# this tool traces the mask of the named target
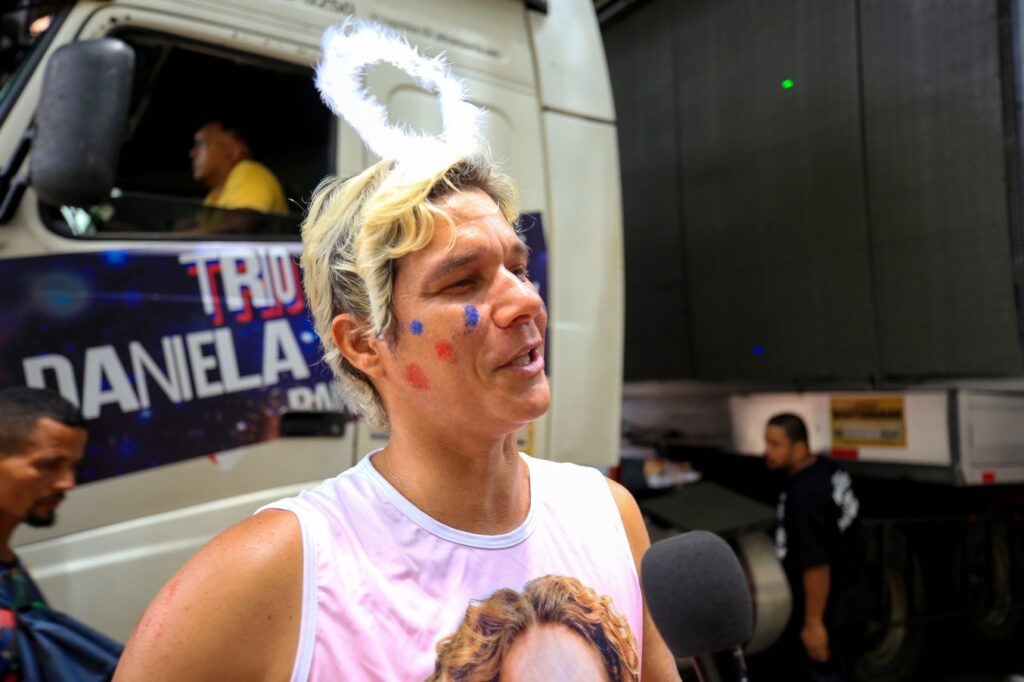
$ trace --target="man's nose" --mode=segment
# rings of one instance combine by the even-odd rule
[[[69,469],[64,471],[57,480],[55,487],[61,491],[68,491],[76,487],[77,483],[76,474],[73,469]]]
[[[546,310],[537,288],[532,282],[524,280],[511,271],[504,271],[499,278],[498,302],[495,308],[495,323],[500,327],[506,327],[533,320],[542,331],[546,325]]]

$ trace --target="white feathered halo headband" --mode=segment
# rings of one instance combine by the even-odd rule
[[[435,174],[459,160],[480,151],[484,145],[481,133],[483,111],[467,101],[464,84],[453,75],[442,57],[429,58],[421,54],[396,32],[374,23],[349,19],[340,25],[328,28],[322,36],[322,60],[316,71],[316,85],[325,103],[355,129],[369,149],[382,158],[396,162],[391,176],[396,179],[414,180]],[[443,127],[439,136],[421,134],[409,130],[407,126],[389,124],[387,109],[364,88],[364,78],[369,67],[385,62],[410,75],[420,87],[438,95]]]

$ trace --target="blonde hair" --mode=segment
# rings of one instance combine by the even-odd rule
[[[436,219],[452,220],[438,205],[442,198],[466,189],[479,188],[494,200],[505,219],[514,226],[518,217],[518,195],[512,179],[499,171],[484,154],[465,158],[431,176],[414,180],[393,177],[393,161],[382,160],[351,179],[327,178],[315,189],[302,230],[303,251],[301,259],[305,292],[324,351],[324,358],[335,374],[351,408],[380,430],[387,427],[387,416],[379,392],[362,372],[343,357],[333,340],[330,324],[337,315],[350,312],[363,326],[359,333],[395,342],[398,326],[393,309],[394,260],[427,247],[433,239]]]
[[[608,679],[614,682],[638,682],[640,669],[635,639],[626,619],[614,611],[610,598],[599,594],[573,577],[548,575],[527,582],[521,594],[509,589],[500,589],[484,600],[471,604],[458,630],[437,645],[437,660],[435,670],[426,682],[487,682],[498,679],[503,662],[516,639],[530,628],[539,625],[562,625],[587,641],[601,657]]]

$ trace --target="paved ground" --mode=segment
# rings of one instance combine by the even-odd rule
[[[891,680],[887,678],[886,682],[1024,682],[1024,638],[1024,634],[1008,642],[1000,648],[986,651],[970,646],[953,632],[943,637],[933,637],[928,640],[919,660],[916,674],[901,680]],[[775,682],[785,677],[771,667],[771,653],[750,657],[750,675],[752,682]],[[683,668],[683,679],[689,682],[697,680],[693,671]]]

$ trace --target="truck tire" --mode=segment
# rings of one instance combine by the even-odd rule
[[[1021,621],[1020,594],[1019,578],[1022,567],[1020,553],[1020,543],[1010,530],[1010,526],[1005,520],[995,519],[989,524],[975,526],[976,534],[969,544],[971,551],[966,558],[968,587],[971,615],[967,622],[968,634],[971,639],[983,648],[996,648],[1008,642],[1015,633]]]
[[[772,646],[782,634],[790,618],[792,607],[791,591],[782,565],[776,556],[774,543],[764,531],[754,531],[739,537],[735,545],[736,552],[746,575],[753,596],[755,621],[753,637],[744,646],[744,653],[748,655],[763,652]]]
[[[882,546],[868,546],[869,593],[872,597],[865,640],[865,649],[856,662],[856,678],[864,682],[894,682],[910,678],[918,668],[926,638],[924,624],[914,621],[914,616],[924,611],[924,585],[919,562],[913,549],[902,532],[892,527],[885,527],[879,535]]]

